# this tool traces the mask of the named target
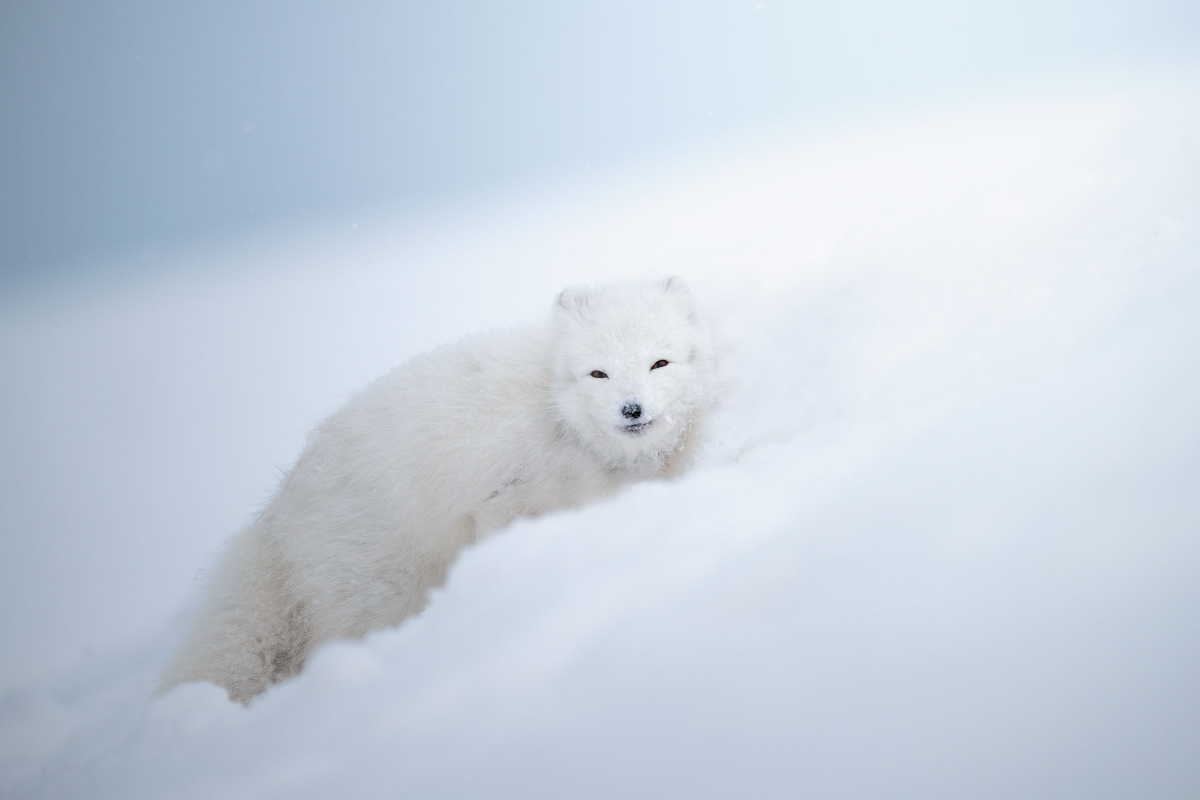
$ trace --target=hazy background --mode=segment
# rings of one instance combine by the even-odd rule
[[[0,6],[0,291],[39,277],[62,278],[87,263],[91,272],[141,265],[155,270],[157,247],[259,231],[264,227],[350,216],[381,205],[415,210],[540,179],[584,184],[626,156],[662,153],[781,120],[955,93],[966,96],[996,82],[1174,57],[1196,48],[1200,5],[1186,0],[1145,2],[811,2],[611,0],[604,2],[231,2],[8,2]]]
[[[1200,651],[1200,108],[1200,9],[1195,2],[675,2],[175,3],[0,2],[0,796],[98,798],[412,796],[1149,797],[1200,797]],[[223,541],[255,515],[320,418],[391,366],[468,333],[541,319],[564,284],[684,274],[714,332],[725,388],[707,461],[684,481],[642,485],[585,509],[523,521],[465,553],[424,614],[395,630],[321,650],[304,672],[244,710],[204,684],[151,700],[157,674]]]

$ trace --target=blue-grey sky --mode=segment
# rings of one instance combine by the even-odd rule
[[[1198,4],[1179,0],[964,3],[930,0],[904,4],[862,0],[823,3],[740,0],[608,0],[604,2],[343,0],[335,3],[213,0],[191,4],[125,0],[94,2],[9,0],[0,7],[0,285],[60,271],[78,259],[243,233],[268,224],[316,220],[382,204],[421,207],[458,195],[613,163],[630,154],[663,152],[779,119],[898,99],[1130,59],[1169,58],[1195,48],[1200,21]]]

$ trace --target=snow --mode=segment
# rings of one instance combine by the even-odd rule
[[[1190,797],[1200,792],[1195,746],[1200,736],[1200,414],[1200,104],[1196,71],[1182,67],[838,120],[819,128],[781,128],[727,147],[634,166],[584,190],[531,192],[410,219],[387,215],[165,255],[117,285],[32,288],[0,301],[2,452],[0,791],[7,797],[611,797],[615,796]],[[153,678],[195,603],[198,570],[254,510],[320,415],[390,365],[465,333],[539,318],[562,285],[670,272],[687,276],[718,338],[725,388],[718,434],[703,468],[677,483],[640,485],[607,502],[516,524],[465,552],[424,614],[395,630],[321,648],[302,674],[243,709],[210,685],[188,685],[153,699]]]

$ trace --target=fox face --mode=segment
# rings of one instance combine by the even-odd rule
[[[658,282],[619,285],[597,289],[572,287],[560,295],[553,315],[555,400],[561,423],[584,443],[613,464],[666,454],[677,446],[696,408],[711,402],[714,384],[712,346],[695,310],[692,294],[678,278]]]

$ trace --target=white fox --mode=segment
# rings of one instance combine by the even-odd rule
[[[162,674],[161,690],[185,681],[208,680],[225,687],[233,699],[247,703],[271,683],[295,674],[318,644],[395,625],[423,608],[429,589],[441,584],[460,549],[516,518],[574,506],[609,495],[631,481],[680,474],[701,450],[704,417],[716,399],[713,348],[686,286],[677,278],[597,288],[570,288],[560,293],[548,325],[469,337],[415,358],[369,385],[313,431],[301,456],[259,518],[229,541],[208,585],[206,598],[192,629]]]

